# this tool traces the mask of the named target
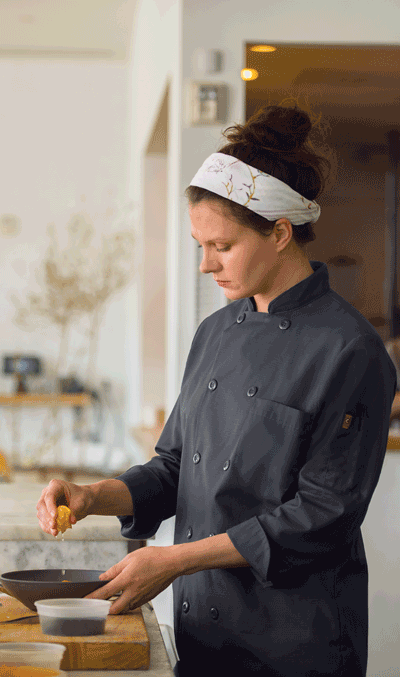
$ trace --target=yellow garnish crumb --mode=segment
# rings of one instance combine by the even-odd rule
[[[61,505],[57,507],[56,525],[58,530],[64,533],[68,528],[72,528],[70,521],[70,516],[71,512],[68,506]]]

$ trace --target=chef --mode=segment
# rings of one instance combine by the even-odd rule
[[[144,465],[136,465],[117,478],[84,486],[53,479],[38,501],[38,515],[43,531],[57,535],[54,518],[56,499],[64,495],[72,511],[72,524],[88,514],[118,514],[123,535],[131,539],[147,539],[156,533],[162,521],[176,515],[174,544],[166,547],[151,546],[132,552],[101,576],[108,583],[88,597],[106,598],[122,590],[110,613],[119,613],[127,604],[138,607],[173,583],[175,636],[179,659],[174,673],[180,677],[260,674],[270,677],[366,677],[368,629],[368,571],[360,528],[379,478],[385,454],[391,408],[396,390],[396,370],[378,333],[354,307],[330,288],[327,264],[308,259],[301,247],[314,238],[312,228],[321,211],[314,198],[321,190],[322,174],[306,140],[311,124],[307,114],[297,108],[266,107],[245,124],[230,128],[230,143],[206,159],[187,189],[192,235],[204,250],[200,272],[213,275],[231,302],[205,319],[196,330],[189,353],[178,398],[156,445],[157,455]]]

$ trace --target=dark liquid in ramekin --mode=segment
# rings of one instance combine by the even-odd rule
[[[105,619],[91,618],[82,618],[74,619],[47,617],[41,616],[41,628],[43,634],[61,636],[83,636],[103,634],[105,629]]]

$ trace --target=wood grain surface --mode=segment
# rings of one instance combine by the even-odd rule
[[[105,633],[101,635],[78,637],[72,637],[44,635],[41,631],[39,619],[37,615],[32,618],[23,618],[34,615],[22,603],[11,597],[0,597],[0,643],[5,642],[41,642],[63,644],[66,649],[60,668],[66,671],[95,669],[108,670],[141,669],[148,669],[150,664],[150,644],[141,609],[137,609],[118,615],[108,615],[106,620]],[[12,617],[17,618],[22,617],[20,621],[6,622]]]
[[[28,393],[26,394],[15,394],[11,395],[7,394],[0,394],[0,406],[7,406],[16,407],[35,406],[55,407],[64,406],[70,407],[81,406],[89,406],[91,403],[91,394],[44,394]]]

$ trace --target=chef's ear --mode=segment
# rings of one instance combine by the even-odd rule
[[[284,217],[277,220],[274,228],[276,235],[277,250],[282,251],[289,243],[292,239],[293,233],[293,228],[291,223],[288,219]]]

